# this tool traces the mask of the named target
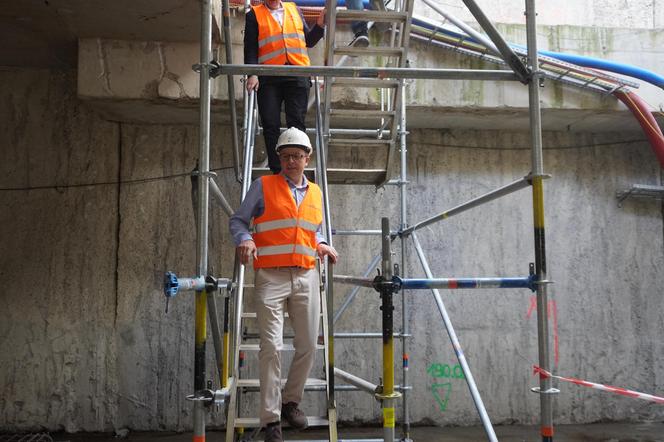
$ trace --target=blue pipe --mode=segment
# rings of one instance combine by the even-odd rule
[[[458,32],[440,27],[436,27],[422,20],[412,17],[412,25],[421,27],[432,31],[435,29],[439,32],[444,34],[458,39],[463,39],[477,44],[481,44],[476,40],[472,37],[464,33]]]
[[[661,76],[651,71],[632,65],[605,60],[596,58],[549,51],[539,51],[539,54],[547,56],[571,63],[586,67],[603,70],[616,73],[645,81],[658,87],[664,89],[664,77]]]
[[[538,54],[585,67],[604,70],[615,73],[642,80],[658,87],[664,89],[664,77],[645,69],[632,65],[605,60],[591,57],[539,50]],[[462,38],[477,44],[481,44],[471,37],[465,34],[441,28],[438,28],[427,22],[414,18],[412,20],[413,25],[432,30],[436,29],[440,32],[455,38]],[[298,6],[317,7],[322,7],[326,4],[324,0],[295,0]],[[524,46],[513,44],[509,45],[514,49],[526,50]],[[363,2],[365,9],[371,9],[370,2],[367,0]],[[345,0],[339,0],[338,5],[345,6]]]
[[[458,289],[498,288],[527,288],[533,291],[536,289],[533,276],[527,277],[486,278],[452,278],[430,279],[398,279],[402,289],[428,289],[435,288]]]

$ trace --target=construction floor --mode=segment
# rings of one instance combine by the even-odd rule
[[[628,424],[614,423],[602,423],[582,425],[556,425],[554,441],[625,442],[664,442],[664,422],[661,423],[632,423]],[[85,433],[67,434],[50,434],[54,441],[61,442],[107,442],[123,440],[138,442],[190,442],[192,437],[190,433],[152,432],[130,432],[122,435]],[[425,426],[412,428],[411,437],[414,441],[440,442],[483,441],[487,440],[482,427],[442,427]],[[529,441],[539,441],[538,426],[496,426],[495,430],[500,441],[518,442]],[[377,439],[382,437],[380,428],[352,428],[339,430],[340,438]],[[325,440],[327,433],[321,430],[308,430],[298,433],[286,431],[285,440]],[[207,433],[207,442],[224,442],[224,433],[220,431],[212,431]],[[257,440],[262,440],[262,433]]]

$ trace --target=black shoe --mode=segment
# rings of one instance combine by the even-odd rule
[[[369,46],[370,45],[370,41],[368,37],[368,32],[365,30],[361,31],[359,31],[356,33],[354,38],[349,45],[354,47],[365,48]]]
[[[269,423],[265,428],[265,435],[264,442],[283,442],[283,438],[282,433],[281,426],[280,422]]]
[[[303,429],[307,428],[308,424],[306,416],[298,407],[298,405],[294,402],[290,402],[285,404],[282,404],[281,417],[287,421],[290,425],[292,427],[296,429]]]

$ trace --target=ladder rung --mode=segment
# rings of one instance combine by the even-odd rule
[[[243,312],[242,314],[242,318],[257,318],[257,313],[255,312]],[[289,316],[288,312],[284,312],[284,317],[286,318],[290,317]]]
[[[393,111],[369,110],[347,109],[330,109],[330,115],[341,116],[347,116],[357,118],[391,118],[395,116],[397,112]]]
[[[356,146],[360,145],[367,146],[383,146],[388,145],[388,146],[392,143],[392,139],[356,139],[334,138],[329,139],[329,145],[333,145],[340,146],[338,145],[351,146]]]
[[[240,344],[239,349],[245,351],[259,351],[259,344]],[[282,347],[282,351],[294,351],[294,348],[293,344],[283,344]],[[324,345],[317,344],[316,347],[319,351],[321,349],[325,349]]]
[[[260,385],[259,379],[251,378],[241,379],[237,382],[238,387],[253,387],[258,388]],[[327,384],[326,380],[322,379],[312,378],[307,378],[305,383],[305,387],[315,387],[326,386]],[[281,386],[283,387],[286,383],[286,379],[281,379]]]
[[[234,422],[234,426],[237,428],[239,427],[248,428],[257,428],[260,424],[258,418],[237,417]],[[329,422],[326,418],[317,416],[307,416],[308,427],[324,427],[328,426]],[[286,424],[281,424],[285,427],[289,426]]]
[[[391,22],[405,22],[408,17],[408,12],[400,11],[385,11],[363,10],[340,10],[336,12],[336,18],[341,19],[355,21]]]
[[[253,167],[252,170],[252,178],[256,179],[263,176],[272,174],[271,170],[269,168],[259,167]]]
[[[272,175],[274,173],[268,168],[253,167],[252,170],[252,178],[255,179],[264,176],[268,175]],[[303,171],[309,181],[314,181],[315,175],[315,168],[308,168]],[[245,287],[253,287],[253,283],[252,285],[245,285]]]
[[[369,184],[378,185],[384,181],[386,174],[386,170],[382,169],[331,169],[329,167],[327,171],[328,179],[329,184]]]
[[[339,55],[360,56],[364,57],[375,56],[402,56],[404,52],[403,48],[381,47],[372,46],[366,47],[362,47],[342,46],[334,49],[334,54]]]
[[[257,316],[256,312],[243,312],[242,314],[242,318],[245,319],[257,318]],[[289,313],[288,312],[284,312],[284,317],[287,318],[289,317]],[[321,315],[322,317],[322,312]]]
[[[332,83],[332,86],[349,87],[356,87],[379,88],[395,88],[399,86],[399,81],[391,79],[369,79],[365,78],[343,77],[336,77]]]

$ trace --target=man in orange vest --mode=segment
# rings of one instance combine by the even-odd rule
[[[310,66],[307,48],[314,46],[324,36],[324,9],[320,14],[315,25],[310,28],[304,20],[300,11],[294,3],[277,0],[264,0],[264,3],[253,7],[246,15],[244,41],[244,64],[289,65]],[[280,116],[282,103],[285,109],[287,127],[295,127],[304,131],[310,84],[310,79],[306,77],[287,77],[250,75],[247,80],[247,90],[257,90],[258,108],[261,119],[269,166],[274,173],[278,173],[281,167],[275,148],[280,132],[281,120]]]
[[[339,256],[334,248],[326,244],[321,233],[323,214],[322,192],[317,185],[308,181],[304,174],[312,150],[309,136],[292,126],[279,137],[276,149],[281,165],[281,174],[263,176],[252,183],[245,198],[236,213],[231,217],[229,225],[241,262],[246,265],[252,260],[255,271],[255,297],[260,340],[259,363],[260,395],[260,423],[265,429],[265,441],[282,442],[281,419],[285,420],[294,428],[302,429],[307,427],[307,417],[298,407],[303,395],[305,383],[315,359],[320,313],[319,275],[316,266],[316,256],[322,259],[326,256],[334,264]],[[281,387],[281,359],[284,313],[286,307],[295,334],[293,341],[295,351],[282,396]],[[250,234],[249,227],[253,219],[254,234]]]

